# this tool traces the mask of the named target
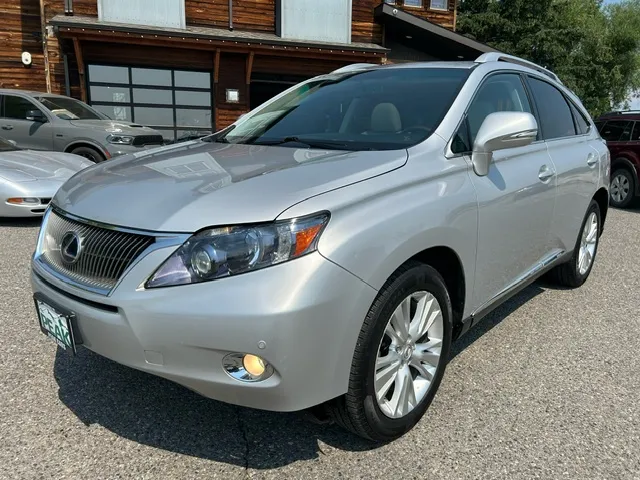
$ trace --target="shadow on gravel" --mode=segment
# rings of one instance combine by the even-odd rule
[[[43,219],[39,217],[27,218],[6,218],[0,217],[0,227],[27,228],[39,227]]]
[[[335,425],[318,425],[304,420],[300,413],[283,414],[238,407],[207,399],[172,382],[120,365],[81,348],[75,358],[58,349],[54,370],[61,401],[86,425],[97,424],[129,440],[177,453],[254,469],[272,469],[303,460],[315,459],[323,454],[319,441],[341,450],[360,451],[376,449],[379,445],[361,439],[344,431]],[[541,287],[534,284],[501,306],[452,346],[453,358],[522,305],[543,291]]]

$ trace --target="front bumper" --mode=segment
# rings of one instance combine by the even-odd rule
[[[201,284],[146,290],[139,288],[148,274],[172,252],[169,248],[150,253],[136,264],[109,297],[93,294],[73,287],[56,278],[34,270],[31,277],[33,289],[48,298],[54,303],[75,313],[78,331],[86,348],[115,361],[174,381],[213,399],[244,406],[275,411],[296,411],[316,405],[346,392],[354,348],[364,318],[377,292],[351,274],[316,253],[279,265],[254,272]],[[228,376],[222,367],[222,359],[229,352],[251,353],[263,357],[275,368],[274,374],[266,380],[253,383],[243,383]],[[259,341],[267,344],[263,350],[258,347]]]

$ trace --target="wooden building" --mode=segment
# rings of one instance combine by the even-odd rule
[[[66,94],[86,101],[112,118],[137,122],[159,128],[169,139],[189,132],[219,130],[235,121],[238,116],[299,81],[353,63],[378,63],[441,59],[472,59],[491,48],[455,33],[456,0],[248,0],[4,0],[0,5],[0,88],[13,88]]]

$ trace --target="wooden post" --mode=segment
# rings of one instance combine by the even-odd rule
[[[214,59],[214,84],[218,84],[219,73],[220,53],[220,49],[216,49]]]
[[[219,123],[218,120],[218,84],[219,76],[220,54],[220,49],[218,48],[215,52],[213,60],[213,78],[214,82],[213,89],[213,103],[212,105],[214,110],[213,115],[213,131],[216,131]]]
[[[51,79],[49,63],[47,33],[45,11],[44,0],[40,0],[40,11],[41,33],[41,40],[43,51],[43,60],[45,73],[46,89],[47,93],[51,93]]]
[[[250,87],[252,70],[253,66],[254,56],[254,51],[250,51],[247,58],[246,69],[246,85],[245,90],[246,106],[248,112],[250,109]]]
[[[85,67],[80,43],[77,37],[74,37],[73,40],[74,50],[76,58],[80,80],[81,101],[87,102],[87,96],[85,76]]]

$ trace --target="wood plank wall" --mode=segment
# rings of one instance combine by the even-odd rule
[[[40,6],[39,0],[5,0],[0,3],[0,19],[2,19],[2,26],[0,30],[0,88],[8,88],[42,90],[46,89],[44,59],[41,37]],[[22,51],[28,51],[32,56],[32,65],[28,67],[24,66],[21,59]]]
[[[233,0],[232,8],[234,29],[242,30],[261,31],[272,33],[275,31],[275,0]],[[185,0],[186,20],[188,25],[228,28],[229,23],[228,0]]]
[[[374,19],[374,9],[384,0],[352,0],[353,4],[352,21],[352,42],[370,42],[380,44],[382,43],[382,29],[381,25],[377,24]],[[431,10],[427,8],[429,4],[429,0],[423,0],[425,7],[420,8],[412,7],[402,7],[403,0],[397,0],[398,7],[411,14],[420,17],[453,30],[454,22],[454,15],[456,0],[448,0],[448,11],[436,10]]]

